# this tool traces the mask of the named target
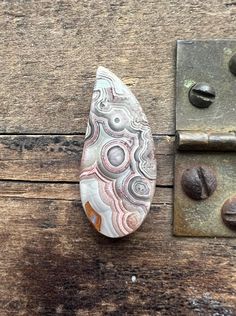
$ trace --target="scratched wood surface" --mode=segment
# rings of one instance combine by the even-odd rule
[[[213,315],[236,315],[236,242],[231,239],[208,239],[176,238],[172,236],[174,121],[175,39],[208,38],[229,38],[236,35],[236,2],[215,0],[208,1],[188,0],[159,1],[153,0],[99,0],[61,1],[6,0],[0,2],[0,233],[0,316],[11,315],[107,315],[111,316],[122,315]],[[99,235],[89,226],[81,207],[78,177],[83,140],[96,68],[99,64],[111,69],[131,88],[140,101],[150,122],[155,138],[158,174],[157,188],[150,214],[141,229],[129,237],[113,241]]]

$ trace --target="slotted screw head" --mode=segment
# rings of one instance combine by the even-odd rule
[[[226,200],[226,201],[223,206],[221,212],[222,217],[223,221],[227,227],[232,228],[230,229],[236,230],[236,196],[233,197],[233,198]]]
[[[199,108],[206,108],[208,107],[214,102],[216,95],[215,91],[213,87],[206,83],[201,82],[199,83],[198,83],[193,86],[192,87],[189,92],[189,99],[191,103],[195,106]]]
[[[229,68],[232,74],[236,76],[236,54],[234,54],[231,58],[229,62]]]
[[[217,186],[217,181],[215,175],[214,175],[212,170],[206,167],[198,166],[191,168],[185,170],[182,176],[181,184],[184,191],[189,197],[195,200],[203,200],[207,198],[212,195],[215,190]]]

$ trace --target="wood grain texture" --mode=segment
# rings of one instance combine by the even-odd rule
[[[63,135],[56,135],[52,136],[48,135],[0,135],[0,180],[8,180],[53,181],[78,182],[80,162],[83,146],[83,142],[84,136],[74,135],[75,136]],[[157,185],[162,186],[168,186],[173,185],[173,148],[174,138],[169,136],[155,136],[156,157],[158,162],[157,167],[158,176]]]
[[[22,1],[0,1],[0,41],[1,45],[0,54],[0,91],[1,105],[0,132],[5,133],[77,133],[85,130],[96,69],[99,64],[112,70],[129,85],[143,107],[151,124],[153,133],[174,134],[174,95],[175,39],[233,37],[236,31],[235,16],[235,5],[221,0],[213,0],[205,2],[197,0],[179,1],[115,0],[108,1],[66,0]]]
[[[197,0],[180,1],[92,0],[54,0],[35,1],[3,0],[0,5],[0,167],[0,315],[47,315],[104,315],[115,316],[122,315],[211,316],[236,315],[236,251],[234,239],[210,239],[176,238],[172,236],[172,211],[174,143],[174,118],[175,40],[193,38],[228,38],[236,36],[236,5],[231,1],[212,0],[204,2]],[[158,173],[157,187],[151,211],[144,224],[135,234],[120,240],[109,240],[99,235],[90,227],[81,207],[78,179],[80,160],[96,69],[98,65],[106,66],[115,72],[130,87],[141,103],[148,118],[155,137]]]
[[[42,184],[26,183],[20,188],[24,193],[19,193],[19,183],[1,183],[1,192],[6,191],[0,198],[1,255],[0,264],[1,281],[0,288],[0,314],[5,315],[12,313],[28,315],[181,315],[235,315],[235,304],[236,285],[235,272],[235,240],[209,239],[195,239],[173,238],[171,234],[171,215],[172,205],[168,203],[160,203],[157,196],[150,214],[141,229],[129,237],[119,240],[110,240],[97,234],[88,224],[77,195],[77,187],[73,184],[48,184],[42,190]],[[55,192],[60,193],[59,198]]]

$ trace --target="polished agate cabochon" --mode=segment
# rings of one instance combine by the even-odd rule
[[[115,238],[124,236],[133,232],[141,225],[148,213],[155,189],[156,177],[156,163],[154,153],[154,145],[150,129],[145,115],[138,101],[125,84],[109,70],[100,66],[97,71],[95,87],[93,93],[81,163],[80,180],[81,199],[85,213],[97,231],[106,236]]]

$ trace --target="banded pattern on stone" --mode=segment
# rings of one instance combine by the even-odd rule
[[[81,199],[86,214],[92,224],[100,233],[113,238],[125,236],[136,230],[142,223],[149,211],[155,189],[156,177],[156,163],[154,153],[154,145],[149,125],[140,105],[135,97],[125,84],[110,71],[103,67],[98,67],[96,81],[94,89],[82,157],[80,176]]]

